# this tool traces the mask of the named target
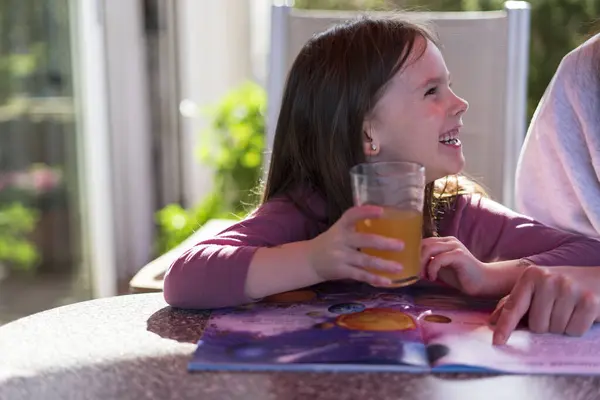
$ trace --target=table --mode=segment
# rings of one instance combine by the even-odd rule
[[[382,373],[212,372],[187,373],[186,365],[207,319],[207,313],[175,310],[167,306],[160,293],[121,296],[84,302],[58,308],[30,316],[0,327],[0,399],[14,400],[25,399],[188,399],[258,399],[262,400],[281,399],[341,400],[352,399],[492,399],[594,399],[600,397],[600,377],[550,376],[513,376]]]

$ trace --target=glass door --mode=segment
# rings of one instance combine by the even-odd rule
[[[87,249],[91,248],[89,227],[93,220],[89,213],[89,175],[87,155],[89,151],[84,134],[88,124],[81,116],[90,117],[80,98],[91,94],[80,89],[90,77],[89,71],[81,71],[86,55],[79,51],[77,40],[84,13],[69,0],[0,0],[0,324],[46,309],[90,298],[94,295],[94,274],[90,274],[93,261]],[[92,51],[96,51],[98,60],[102,58],[100,48],[94,50],[92,42]],[[103,100],[100,96],[97,107],[101,109]],[[96,2],[83,1],[89,7]]]

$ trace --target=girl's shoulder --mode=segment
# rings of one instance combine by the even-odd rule
[[[264,202],[248,215],[249,217],[260,216],[279,216],[300,217],[304,216],[309,218],[313,215],[318,218],[324,217],[325,209],[325,203],[322,197],[313,191],[303,190],[296,190],[278,195]]]
[[[311,192],[300,192],[296,191],[276,196],[264,202],[255,209],[242,221],[230,229],[250,228],[254,231],[258,230],[266,234],[286,237],[288,241],[295,241],[309,239],[317,235],[327,228],[320,222],[325,210],[325,203],[321,197]]]

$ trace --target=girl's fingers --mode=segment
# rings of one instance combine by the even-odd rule
[[[381,207],[370,205],[365,205],[363,206],[356,206],[349,209],[343,214],[336,224],[343,229],[353,231],[355,228],[357,223],[363,220],[368,219],[376,219],[381,217],[383,213],[383,209]]]
[[[394,239],[374,234],[360,233],[351,233],[346,240],[348,247],[354,249],[358,248],[365,249],[373,249],[387,251],[400,251],[404,249],[404,242]]]
[[[447,267],[452,267],[456,268],[460,267],[460,262],[463,255],[458,249],[454,248],[454,249],[437,255],[427,263],[425,267],[427,276],[429,280],[433,281],[437,280],[440,269]]]
[[[370,284],[374,286],[390,286],[392,283],[390,279],[385,277],[379,276],[371,273],[363,269],[355,268],[348,266],[344,274],[346,276],[350,279],[363,282]]]
[[[378,270],[384,272],[398,273],[403,270],[403,266],[396,262],[373,256],[363,253],[359,251],[354,251],[349,260],[348,259],[348,264],[353,267],[364,269],[366,268],[371,269]]]
[[[428,244],[424,244],[421,249],[421,265],[426,265],[430,261],[432,257],[436,257],[438,255],[452,250],[457,247],[456,243],[452,241],[437,241],[435,242],[431,242]]]

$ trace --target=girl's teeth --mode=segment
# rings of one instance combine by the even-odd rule
[[[446,133],[441,137],[439,141],[443,144],[450,145],[460,145],[460,140],[455,136],[457,136],[456,132],[452,131],[454,132]]]
[[[443,140],[439,141],[443,144],[455,145],[459,145],[461,144],[460,140],[456,138],[452,138],[452,139]]]

